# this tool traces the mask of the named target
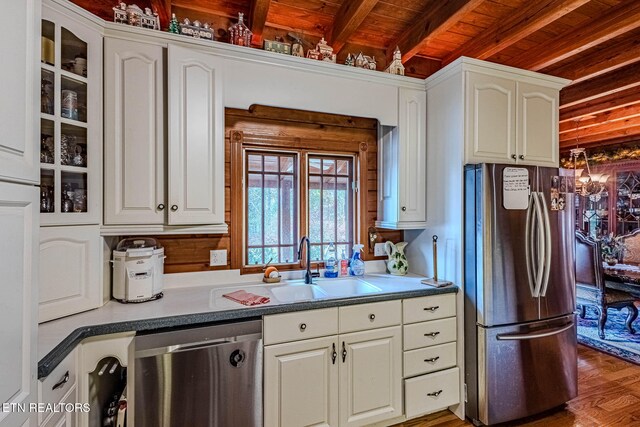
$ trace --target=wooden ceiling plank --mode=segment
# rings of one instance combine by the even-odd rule
[[[567,121],[572,121],[579,118],[599,114],[611,110],[625,107],[640,102],[640,87],[634,87],[629,89],[600,97],[596,98],[592,100],[569,107],[560,109],[560,123]]]
[[[583,130],[606,123],[623,120],[640,116],[640,100],[638,103],[629,105],[625,107],[607,111],[591,117],[586,117],[583,119],[575,119],[571,121],[566,121],[559,124],[559,133],[561,134],[577,130]],[[575,120],[579,120],[577,129]]]
[[[599,44],[640,27],[640,3],[636,0],[627,0],[612,8],[602,16],[597,17],[587,23],[571,29],[563,33],[548,43],[542,44],[526,52],[526,54],[514,59],[509,65],[534,71],[538,71]]]
[[[640,61],[640,40],[636,38],[630,38],[608,48],[575,56],[571,61],[567,62],[543,69],[542,73],[563,77],[571,80],[576,83],[604,74],[633,63]]]
[[[254,37],[256,37],[256,41],[261,45],[262,36],[265,26],[270,5],[270,0],[252,0],[250,10],[249,23],[249,27],[252,32]]]
[[[560,93],[560,107],[566,107],[607,95],[640,86],[640,63],[635,63],[614,71],[564,88]]]
[[[336,15],[333,23],[326,33],[325,38],[329,44],[333,47],[335,53],[339,52],[353,33],[358,29],[365,19],[377,4],[378,0],[345,0]]]
[[[582,147],[591,146],[609,145],[637,140],[640,141],[640,125],[637,125],[621,129],[590,135],[580,136],[578,146]],[[569,147],[576,146],[576,139],[560,140],[560,147]]]
[[[547,0],[543,1],[529,2],[526,7],[521,8],[503,19],[499,19],[495,25],[482,32],[480,36],[461,46],[443,59],[443,64],[446,65],[461,56],[467,56],[480,59],[487,59],[544,27],[588,2],[590,0]]]
[[[396,46],[401,49],[403,62],[408,60],[420,52],[425,45],[438,36],[445,33],[465,15],[483,2],[483,0],[450,0],[442,1],[436,0],[426,7],[426,11],[407,29],[402,34],[395,42],[390,44],[387,54],[390,58]]]

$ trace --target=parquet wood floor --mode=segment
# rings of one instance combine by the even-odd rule
[[[567,407],[505,425],[512,426],[557,427],[640,427],[640,366],[630,363],[583,346],[578,345],[578,397],[567,403]],[[449,411],[443,411],[400,424],[394,427],[473,427],[472,423],[459,419]]]

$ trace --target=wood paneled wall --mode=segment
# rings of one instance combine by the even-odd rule
[[[162,243],[165,249],[165,273],[202,271],[240,268],[232,254],[243,249],[234,247],[232,235],[237,229],[232,222],[231,183],[231,168],[230,135],[232,131],[259,132],[263,136],[281,136],[285,133],[292,136],[298,133],[308,133],[310,128],[319,135],[335,135],[341,133],[356,134],[360,128],[376,126],[375,120],[357,118],[345,116],[259,106],[254,106],[248,111],[227,109],[226,114],[225,145],[225,185],[226,221],[229,226],[230,234],[220,235],[187,235],[153,236]],[[367,155],[367,170],[366,175],[368,191],[364,205],[361,229],[374,226],[377,214],[377,144],[369,144]],[[209,267],[209,250],[223,249],[228,251],[228,262],[226,266]],[[379,229],[378,234],[378,242],[389,240],[397,242],[404,238],[404,233],[400,231],[385,230]],[[367,241],[363,241],[365,248],[364,258],[368,260],[376,259],[368,247]]]

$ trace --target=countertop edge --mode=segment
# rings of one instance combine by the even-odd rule
[[[187,326],[192,326],[231,320],[241,320],[274,314],[369,303],[451,293],[457,293],[459,288],[454,286],[439,288],[427,288],[387,293],[344,298],[335,298],[276,305],[259,306],[219,311],[196,313],[94,325],[81,326],[73,331],[38,362],[38,380],[46,378],[59,364],[83,339],[94,336],[127,332],[140,332]]]

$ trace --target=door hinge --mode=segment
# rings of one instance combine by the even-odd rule
[[[353,181],[352,184],[352,190],[356,192],[358,192],[360,188],[359,181]]]

